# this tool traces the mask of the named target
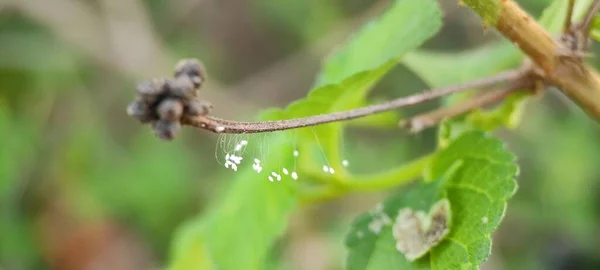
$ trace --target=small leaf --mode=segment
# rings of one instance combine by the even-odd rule
[[[516,192],[516,183],[514,179],[517,173],[517,167],[514,163],[514,156],[504,148],[501,141],[487,136],[480,132],[475,131],[464,133],[446,148],[437,154],[430,167],[429,176],[434,181],[418,183],[407,192],[395,195],[387,199],[376,211],[364,214],[355,221],[345,242],[350,250],[347,263],[347,269],[475,269],[488,258],[491,248],[491,234],[496,230],[504,215],[507,200]],[[378,220],[396,220],[400,209],[408,208],[417,211],[429,212],[433,205],[445,198],[450,202],[452,221],[449,225],[449,234],[437,245],[433,246],[425,256],[412,262],[396,249],[397,241],[394,237],[391,222],[385,222],[379,227],[371,225]]]
[[[531,94],[527,93],[518,92],[505,98],[505,101],[496,108],[491,110],[477,110],[467,116],[466,121],[481,130],[488,131],[494,130],[496,128],[502,126],[512,129],[516,128],[520,124],[524,110],[525,105],[528,99],[526,98]]]
[[[463,116],[445,120],[440,124],[438,132],[438,147],[443,148],[447,146],[449,142],[459,136],[464,132],[476,130],[487,131],[491,131],[501,127],[505,127],[511,129],[517,128],[521,121],[530,93],[522,92],[517,92],[506,97],[503,103],[499,104],[496,108],[490,109],[481,109],[475,110],[470,113]]]

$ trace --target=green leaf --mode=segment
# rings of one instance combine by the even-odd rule
[[[516,129],[521,122],[525,109],[530,94],[525,92],[517,92],[505,98],[504,102],[500,104],[494,109],[481,109],[475,110],[461,117],[456,117],[452,119],[447,119],[440,124],[438,132],[438,147],[443,148],[447,146],[450,141],[467,131],[477,130],[486,131],[491,131],[500,127],[505,127],[511,129]]]
[[[375,84],[396,65],[404,54],[418,47],[435,34],[441,28],[441,12],[436,1],[429,0],[421,1],[397,0],[389,10],[378,19],[365,26],[343,47],[334,52],[325,62],[315,87],[306,98],[290,104],[285,110],[289,117],[300,117],[342,111],[358,107],[364,104],[366,96]],[[300,131],[300,137],[304,139],[305,145],[302,150],[310,152],[314,143],[314,136],[318,137],[330,164],[342,175],[346,174],[341,164],[341,159],[339,155],[339,146],[343,123],[333,123]],[[307,164],[308,167],[315,167],[317,164]]]
[[[454,52],[417,51],[407,54],[403,59],[403,63],[425,81],[429,86],[437,88],[468,81],[492,75],[507,69],[518,66],[523,57],[519,50],[511,44],[507,42],[502,41],[484,45],[480,47],[466,51]]]
[[[266,173],[279,170],[283,166],[291,165],[292,149],[290,143],[290,133],[283,132],[272,135],[269,140],[270,155],[263,163],[263,173],[259,175],[247,167],[238,172],[236,178],[227,191],[208,214],[197,217],[194,221],[189,223],[178,232],[174,244],[170,269],[194,269],[200,265],[214,265],[216,269],[262,269],[267,260],[269,251],[273,244],[286,228],[288,217],[296,205],[295,182],[283,181],[275,184],[268,181]],[[325,63],[316,88],[309,93],[308,97],[292,104],[284,110],[268,110],[262,118],[272,120],[314,115],[353,108],[362,104],[370,88],[397,63],[401,55],[415,48],[437,32],[441,24],[440,11],[435,0],[414,1],[410,0],[398,0],[380,19],[370,24],[355,35],[348,45],[340,49]],[[300,130],[299,142],[301,157],[308,157],[309,164],[315,135],[319,138],[321,144],[326,150],[327,158],[331,164],[341,164],[338,149],[342,128],[342,124],[330,124],[323,126]],[[307,170],[300,165],[299,177]]]
[[[471,123],[475,127],[477,127],[482,130],[492,130],[500,126],[503,126],[512,129],[516,128],[520,124],[527,99],[530,95],[527,93],[523,93],[519,92],[507,97],[503,103],[493,110],[477,110],[468,115],[467,116],[467,122]]]
[[[385,112],[364,117],[349,121],[346,125],[353,127],[365,128],[374,129],[397,129],[398,123],[401,119],[400,113],[393,111]]]
[[[592,28],[590,34],[591,37],[597,41],[600,41],[600,16],[595,16],[593,20]]]
[[[464,133],[436,156],[430,167],[429,176],[433,181],[418,183],[407,192],[397,194],[389,198],[373,212],[364,214],[355,221],[346,239],[346,244],[350,250],[347,262],[347,269],[475,269],[488,258],[491,248],[491,235],[498,227],[504,215],[507,201],[516,191],[515,177],[518,169],[514,162],[515,156],[506,150],[501,141],[476,131]],[[431,248],[425,256],[411,263],[396,248],[397,241],[393,235],[393,227],[400,209],[409,208],[415,211],[429,212],[432,206],[443,198],[449,199],[453,221],[449,225],[449,234],[437,245]],[[378,231],[378,224],[383,226]]]
[[[364,71],[370,71],[378,69],[390,61],[398,60],[401,55],[416,48],[438,31],[441,25],[441,12],[436,1],[427,0],[421,1],[397,0],[389,10],[379,19],[371,22],[355,35],[353,39],[342,48],[332,54],[327,60],[317,81],[317,86],[323,86],[329,84],[338,84],[347,78]]]
[[[294,208],[297,200],[288,181],[274,183],[268,182],[266,174],[275,171],[279,171],[279,166],[290,167],[293,161],[289,158],[281,159],[269,158],[262,161],[263,167],[263,174],[258,175],[255,171],[247,168],[236,173],[238,178],[227,190],[227,193],[216,204],[206,216],[200,216],[182,229],[175,238],[173,258],[173,262],[169,269],[195,269],[199,265],[214,265],[213,269],[260,269],[265,261],[272,244],[283,232],[287,225],[288,216]],[[276,147],[275,151],[292,151],[283,133],[270,138],[270,145]],[[265,117],[272,118],[283,113],[277,110],[271,110],[266,112]]]

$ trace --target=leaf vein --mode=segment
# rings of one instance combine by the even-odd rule
[[[493,202],[494,201],[492,197],[490,196],[488,192],[475,186],[470,185],[466,184],[448,184],[447,186],[448,188],[461,189],[468,190],[485,195],[486,198],[491,202]]]

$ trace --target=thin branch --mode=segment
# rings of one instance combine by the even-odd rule
[[[512,82],[521,80],[529,75],[529,69],[517,69],[503,72],[494,76],[476,80],[462,84],[411,96],[400,98],[386,102],[346,111],[332,113],[293,119],[276,121],[254,122],[240,122],[221,119],[210,116],[201,116],[189,117],[182,119],[182,123],[218,133],[228,133],[232,134],[255,133],[269,132],[293,129],[323,124],[354,119],[386,111],[394,110],[403,107],[417,104],[452,94],[473,89],[489,87],[504,82]]]
[[[583,19],[579,25],[576,30],[580,33],[582,46],[580,46],[584,51],[588,51],[590,48],[590,44],[589,42],[590,38],[590,34],[592,30],[592,26],[596,15],[600,9],[600,0],[594,0],[591,7],[587,11]]]
[[[519,90],[533,87],[532,81],[522,81],[497,90],[490,91],[470,99],[451,107],[440,108],[433,111],[418,115],[407,120],[400,122],[400,126],[409,129],[413,134],[434,126],[445,119],[455,117],[480,108],[495,104],[500,102],[512,93]]]
[[[596,14],[600,9],[600,0],[595,0],[590,8],[585,15],[580,25],[580,29],[585,33],[589,33],[594,17]]]
[[[565,25],[563,31],[564,33],[568,33],[571,29],[572,25],[572,21],[575,3],[575,0],[569,0],[567,14],[566,20],[565,21]]]

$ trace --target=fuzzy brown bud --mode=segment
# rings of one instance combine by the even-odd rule
[[[183,76],[182,77],[178,77],[173,80],[168,82],[169,88],[169,94],[176,97],[184,99],[191,99],[197,96],[197,92],[193,82],[189,77]]]
[[[186,107],[186,114],[188,114],[194,116],[208,115],[213,108],[213,105],[209,102],[205,100],[192,100],[190,101],[189,101]]]
[[[160,95],[165,94],[168,90],[168,80],[164,78],[158,78],[152,80],[139,83],[136,88],[136,91],[141,98],[146,102],[151,104],[157,101]]]
[[[182,115],[183,111],[183,106],[180,100],[174,99],[166,99],[161,101],[161,102],[157,107],[157,113],[161,119],[172,121],[179,121]]]
[[[154,120],[155,120],[150,109],[148,107],[146,103],[144,103],[140,100],[136,100],[134,101],[128,105],[127,110],[127,114],[132,117],[136,119],[142,123],[148,123]]]
[[[179,61],[176,65],[175,70],[175,77],[181,77],[184,75],[190,78],[194,84],[197,89],[205,82],[206,76],[205,69],[203,65],[199,60],[195,59],[184,59]]]
[[[156,135],[160,138],[164,140],[173,140],[181,128],[181,126],[180,122],[176,121],[171,121],[162,119],[153,123],[153,128]]]

